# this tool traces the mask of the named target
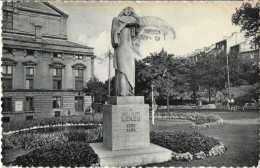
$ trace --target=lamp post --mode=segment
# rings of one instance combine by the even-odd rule
[[[110,84],[111,86],[110,82],[110,78],[111,64],[110,66],[111,62],[110,64],[111,60],[110,61],[111,57],[111,53],[109,49],[108,56],[109,67],[108,78],[108,95],[110,98],[110,86],[111,88]]]
[[[166,75],[166,72],[167,74],[167,69],[165,69],[163,75],[164,78],[166,76],[167,78],[166,86],[167,98],[167,111],[169,114],[169,74]]]
[[[154,85],[152,84],[151,83],[152,93],[152,125],[154,125],[154,100],[153,89]]]
[[[228,87],[228,98],[230,99],[231,98],[230,93],[230,80],[229,69],[229,65],[228,54],[226,54],[226,56],[227,60],[226,58],[227,64],[227,73]]]

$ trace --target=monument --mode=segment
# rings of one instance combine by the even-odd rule
[[[112,45],[114,49],[114,67],[116,71],[115,76],[115,84],[116,96],[108,98],[108,104],[104,105],[103,112],[103,143],[94,143],[90,144],[95,152],[98,156],[100,166],[135,166],[171,160],[172,152],[169,150],[154,144],[150,143],[149,116],[149,105],[144,103],[144,96],[134,96],[135,78],[135,58],[141,55],[139,54],[138,48],[141,44],[143,39],[153,39],[157,40],[166,36],[169,31],[173,31],[173,29],[160,19],[153,17],[141,17],[137,16],[133,9],[128,7],[121,11],[119,15],[113,19],[112,23],[111,38]]]

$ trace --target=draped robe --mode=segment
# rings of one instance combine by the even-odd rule
[[[135,79],[135,62],[136,52],[134,51],[133,40],[133,31],[131,27],[126,27],[127,23],[132,23],[136,22],[136,18],[132,16],[119,16],[121,17],[116,17],[114,18],[112,23],[111,38],[113,48],[115,49],[114,54],[114,67],[116,70],[115,83],[116,95],[119,96],[125,96],[134,95]]]

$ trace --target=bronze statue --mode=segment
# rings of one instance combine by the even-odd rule
[[[115,87],[117,96],[129,96],[134,95],[135,79],[135,58],[137,54],[135,51],[134,44],[133,42],[137,35],[137,29],[139,26],[138,21],[138,17],[130,6],[121,11],[119,15],[113,19],[112,26],[111,35],[112,41],[112,45],[115,50],[114,53],[114,68],[116,69],[115,78]]]
[[[114,57],[115,79],[115,86],[116,96],[134,96],[135,80],[135,58],[140,55],[139,53],[140,41],[150,39],[160,41],[160,37],[155,34],[162,34],[165,40],[167,35],[168,38],[170,33],[172,34],[171,38],[174,39],[175,37],[175,33],[172,27],[163,20],[157,17],[147,16],[139,17],[134,11],[132,7],[125,7],[120,13],[117,17],[113,18],[111,33],[111,39],[112,45],[114,49]]]

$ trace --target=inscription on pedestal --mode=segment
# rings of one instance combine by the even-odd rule
[[[104,105],[103,130],[103,141],[107,148],[113,150],[129,149],[142,148],[149,146],[150,142],[149,131],[149,106],[146,104],[141,104],[119,105],[113,105],[107,104],[109,105]]]
[[[126,126],[127,129],[126,130],[127,133],[136,132],[136,124],[131,122],[140,122],[141,116],[140,117],[140,112],[136,112],[131,109],[129,110],[131,111],[126,112],[122,112],[122,122],[130,122],[132,123],[127,123]]]

